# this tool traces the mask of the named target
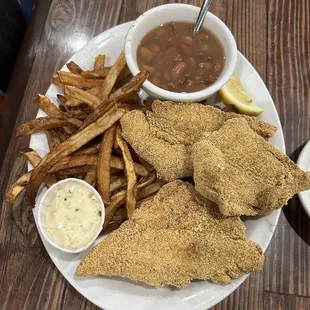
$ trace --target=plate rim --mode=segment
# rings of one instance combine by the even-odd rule
[[[297,165],[303,170],[305,170],[306,167],[304,166],[307,155],[309,155],[310,147],[310,139],[305,145],[302,150],[297,160]],[[298,195],[299,199],[308,217],[310,217],[310,199],[306,193],[310,191],[308,190],[298,193]]]
[[[254,67],[244,55],[238,50],[238,58],[240,57],[243,61],[247,62],[249,66],[253,72],[257,77],[265,89],[270,102],[272,102],[272,108],[277,120],[279,125],[277,129],[280,134],[280,150],[286,155],[285,143],[282,126],[277,109],[269,91],[261,77]],[[77,290],[77,292],[83,296],[95,305],[102,309],[102,305],[98,303],[93,297],[89,296],[87,292],[83,291],[73,278],[71,279],[64,274],[56,260],[51,255],[45,244],[45,241],[40,234],[43,244],[50,258],[59,271],[65,279],[67,281]],[[89,41],[85,44],[79,49],[67,60],[63,66],[74,58],[77,53],[81,52],[85,48],[90,45],[96,44],[97,40],[111,31],[117,32],[119,28],[128,27],[135,21],[128,21],[130,22],[123,23],[110,28],[102,32]],[[212,302],[207,305],[207,301],[202,304],[201,303],[195,307],[196,310],[201,309],[208,309],[214,306],[219,303],[233,293],[236,289],[242,285],[244,281],[248,278],[249,274],[245,274],[238,285],[231,291],[227,294],[223,294],[221,297],[217,298]],[[279,219],[281,212],[281,208],[273,211],[275,215],[275,225],[273,230],[271,231],[266,240],[267,242],[265,249],[263,247],[263,252],[265,253],[270,244],[271,240],[273,237],[278,224]],[[29,146],[33,143],[34,135],[31,135]],[[47,89],[45,93],[49,93],[48,92],[52,84],[52,82]],[[31,170],[32,166],[28,164],[28,171]],[[111,307],[105,308],[105,310],[113,310]],[[39,108],[36,118],[40,110]],[[35,211],[35,207],[33,210]],[[310,142],[309,145],[310,148]]]

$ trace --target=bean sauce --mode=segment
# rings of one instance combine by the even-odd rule
[[[169,91],[178,92],[192,92],[199,91],[206,88],[215,82],[222,72],[225,62],[225,58],[224,49],[220,42],[210,30],[203,28],[197,34],[191,33],[195,24],[184,22],[169,22],[161,25],[148,32],[143,38],[139,45],[137,53],[137,59],[139,70],[148,70],[150,73],[149,81],[157,86]]]

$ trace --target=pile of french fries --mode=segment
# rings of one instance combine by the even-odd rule
[[[35,94],[34,103],[48,115],[38,118],[19,126],[16,131],[17,136],[30,135],[37,132],[44,131],[46,135],[50,151],[42,158],[32,149],[28,149],[21,152],[33,166],[32,170],[22,176],[11,186],[6,195],[6,200],[14,204],[21,193],[25,190],[25,199],[32,208],[35,204],[35,198],[42,183],[49,187],[60,180],[71,177],[83,179],[97,189],[101,196],[106,208],[104,231],[108,232],[118,228],[121,223],[132,215],[133,211],[143,202],[151,198],[163,186],[164,182],[157,179],[155,170],[134,152],[123,138],[119,121],[124,114],[133,109],[149,109],[140,104],[140,99],[136,91],[148,77],[148,72],[144,71],[132,78],[126,63],[123,51],[112,67],[105,66],[105,55],[96,56],[93,70],[84,70],[73,61],[66,64],[69,72],[59,71],[53,77],[52,82],[62,90],[62,94],[58,94],[59,103],[58,107],[45,96],[40,94]]]

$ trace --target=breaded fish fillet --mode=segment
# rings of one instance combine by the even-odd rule
[[[261,269],[264,262],[264,256],[261,248],[254,242],[247,240],[245,227],[242,221],[237,217],[224,218],[219,212],[216,206],[202,197],[192,185],[179,181],[174,181],[162,187],[155,197],[134,211],[132,218],[124,223],[120,228],[109,235],[90,251],[77,268],[76,272],[77,276],[85,276],[96,275],[125,277],[138,282],[142,282],[155,286],[171,285],[179,288],[186,287],[193,279],[208,280],[224,284],[230,283],[232,279],[238,278],[247,273]]]
[[[195,103],[181,103],[163,102],[156,100],[152,105],[152,111],[147,111],[146,115],[140,111],[132,111],[128,113],[121,119],[122,131],[123,136],[136,152],[142,158],[154,166],[159,177],[167,181],[171,181],[179,178],[192,176],[192,165],[190,157],[190,148],[192,144],[199,140],[204,132],[211,132],[219,129],[227,119],[234,118],[239,118],[246,119],[250,126],[259,134],[264,138],[268,138],[272,136],[277,128],[254,117],[246,116],[234,113],[224,112],[214,107]]]
[[[229,120],[217,131],[205,135],[203,139],[195,144],[192,149],[195,187],[203,196],[217,204],[222,214],[226,216],[255,215],[264,215],[275,209],[283,207],[292,196],[298,192],[310,189],[310,179],[308,174],[303,171],[284,154],[267,142],[253,131],[244,119],[239,118]]]

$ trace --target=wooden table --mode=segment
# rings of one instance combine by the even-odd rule
[[[152,0],[139,1],[131,0],[38,0],[25,36],[8,92],[8,97],[0,113],[0,168],[2,164],[0,180],[0,200],[2,204],[0,222],[0,304],[2,309],[97,309],[71,287],[54,266],[40,241],[25,238],[12,222],[12,207],[3,201],[4,195],[9,185],[26,170],[26,161],[17,154],[19,150],[28,146],[29,138],[16,139],[12,133],[14,127],[35,117],[38,108],[32,103],[32,97],[35,92],[45,92],[49,85],[52,74],[87,41],[103,31],[121,23],[132,20],[148,9],[170,1]],[[309,99],[310,75],[310,0],[218,0],[213,2],[212,11],[229,26],[236,38],[239,50],[249,59],[266,83],[276,104],[283,126],[286,143],[287,153],[294,161],[310,137]],[[283,210],[276,232],[266,254],[266,262],[262,271],[253,274],[230,296],[213,309],[310,309],[310,220],[302,209],[297,197],[294,197]],[[183,1],[200,6],[200,1]],[[81,39],[72,41],[72,36]]]

